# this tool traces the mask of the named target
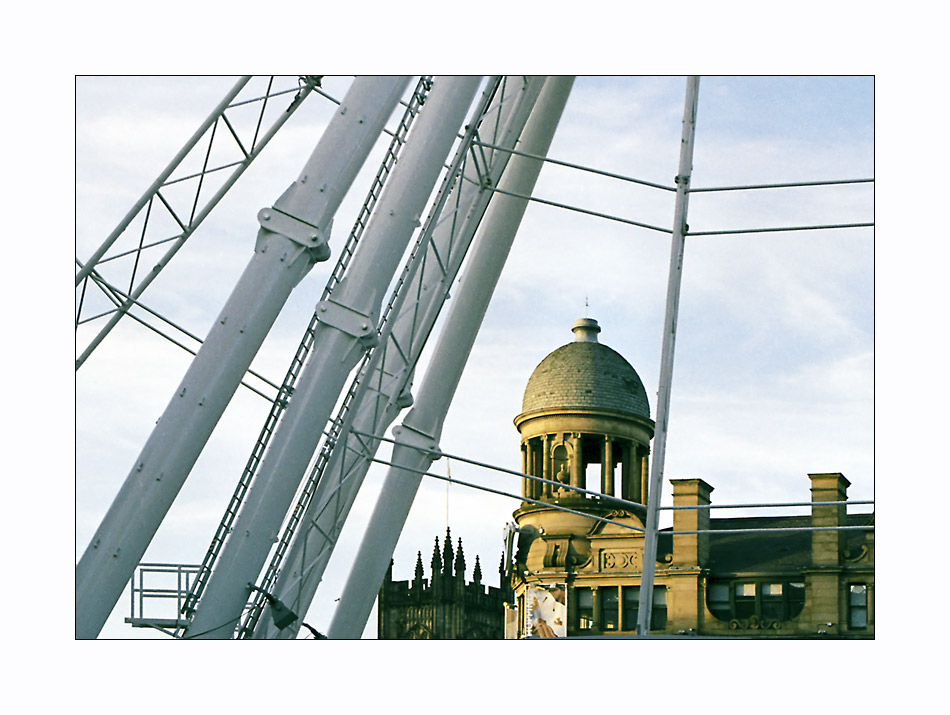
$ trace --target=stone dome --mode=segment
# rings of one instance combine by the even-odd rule
[[[650,419],[650,407],[642,382],[633,367],[616,351],[598,342],[596,337],[600,330],[596,320],[587,318],[576,321],[572,329],[575,334],[575,340],[555,350],[542,360],[529,378],[524,394],[522,410],[526,413],[538,410],[572,408],[612,411]]]

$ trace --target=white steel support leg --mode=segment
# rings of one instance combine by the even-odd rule
[[[243,377],[291,291],[317,260],[326,260],[328,227],[343,197],[395,107],[409,79],[401,78],[357,78],[296,182],[268,209],[262,210],[255,253],[193,361],[78,564],[76,632],[78,638],[97,637]],[[324,183],[334,191],[321,191]]]
[[[381,339],[358,382],[350,417],[343,418],[340,439],[334,447],[305,514],[283,562],[271,594],[302,618],[309,608],[350,510],[381,440],[366,436],[382,434],[411,400],[408,393],[414,367],[439,314],[492,197],[491,187],[499,185],[511,157],[510,151],[500,148],[491,150],[477,169],[470,160],[464,169],[465,179],[455,183],[441,212],[434,206],[413,259],[406,264],[403,287],[396,289],[380,331]],[[543,77],[504,77],[481,119],[469,123],[479,127],[478,136],[491,136],[495,145],[515,149],[545,81]],[[269,604],[253,632],[253,638],[294,638],[299,629],[300,619],[279,630],[268,616]],[[456,153],[456,162],[470,150],[463,146]]]
[[[663,336],[652,469],[647,500],[647,515],[640,589],[637,633],[642,636],[650,633],[657,544],[658,521],[664,470],[675,340],[687,223],[687,212],[692,166],[698,98],[699,76],[690,76],[687,81],[678,176],[676,180],[677,190],[674,214],[670,269]]]
[[[420,483],[421,475],[438,456],[438,444],[445,415],[453,397],[484,315],[526,208],[527,200],[499,193],[495,195],[480,228],[477,243],[435,349],[432,362],[423,380],[415,405],[402,425],[393,430],[396,440],[412,446],[396,445],[391,459],[394,465],[388,473],[328,632],[329,638],[360,638]],[[546,155],[573,82],[573,77],[552,77],[547,79],[518,146],[519,151],[539,156]],[[514,156],[498,188],[525,196],[531,194],[543,162],[529,157]]]
[[[315,331],[313,353],[300,376],[295,393],[263,459],[257,477],[248,492],[231,534],[224,546],[184,637],[194,638],[230,638],[273,544],[320,439],[323,429],[349,375],[363,353],[373,345],[382,298],[396,270],[480,83],[480,77],[437,77],[372,216],[346,274],[329,299],[319,305],[320,318]]]

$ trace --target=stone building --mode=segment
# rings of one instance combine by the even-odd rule
[[[504,633],[504,618],[503,595],[499,587],[483,587],[481,567],[477,554],[475,559],[472,582],[465,583],[465,561],[461,538],[457,550],[453,550],[450,530],[447,529],[442,551],[436,538],[430,565],[431,578],[425,579],[421,552],[418,553],[414,579],[410,581],[393,581],[392,563],[381,588],[378,599],[377,630],[379,639],[501,639]]]
[[[514,513],[518,544],[505,562],[506,637],[623,635],[636,633],[646,514],[649,446],[654,430],[646,394],[638,374],[621,355],[598,341],[599,325],[590,318],[574,323],[575,340],[547,355],[531,375],[524,394],[523,411],[513,421],[521,434],[522,472],[548,481],[523,479],[522,504]],[[847,515],[846,501],[848,480],[835,473],[810,475],[812,512],[801,516],[712,518],[710,509],[712,486],[700,479],[673,479],[673,507],[699,507],[673,510],[673,527],[659,533],[651,627],[654,634],[756,637],[874,637],[874,554],[872,514]]]
[[[522,412],[513,420],[521,439],[522,473],[539,479],[522,479],[522,498],[501,567],[501,588],[485,587],[477,559],[472,583],[465,584],[461,541],[454,553],[448,531],[442,551],[436,543],[431,562],[431,579],[425,579],[420,551],[413,581],[393,582],[391,568],[379,594],[378,629],[379,638],[488,638],[632,636],[636,633],[644,548],[650,445],[655,431],[647,396],[637,372],[619,353],[599,342],[597,321],[585,317],[573,325],[574,340],[550,353],[534,370],[525,389]],[[795,516],[712,516],[711,485],[700,479],[673,479],[673,525],[658,534],[651,630],[652,635],[760,638],[874,637],[874,557],[873,514],[848,514],[845,504],[849,483],[841,473],[810,474],[811,512]]]

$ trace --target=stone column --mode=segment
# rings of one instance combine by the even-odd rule
[[[642,488],[642,483],[643,463],[645,459],[646,449],[638,443],[635,443],[635,453],[633,470],[631,475],[631,479],[633,494],[633,501],[640,503],[645,503]]]
[[[606,495],[613,496],[614,490],[614,474],[613,451],[613,442],[609,435],[605,435],[604,439],[603,452],[604,457],[603,462],[602,480],[601,491]]]
[[[531,474],[529,470],[528,443],[523,441],[521,444],[521,474]],[[531,480],[523,478],[522,477],[521,496],[526,497],[531,497]]]
[[[540,477],[542,470],[541,466],[542,454],[542,443],[540,437],[535,437],[532,441],[531,450],[533,465],[531,471],[531,475],[535,477]],[[540,499],[544,490],[541,482],[536,481],[532,481],[535,499]]]
[[[545,479],[549,480],[552,478],[551,473],[550,440],[550,435],[544,435],[542,439],[542,472],[541,476]],[[548,498],[552,497],[552,486],[547,483],[543,483],[543,495]]]
[[[620,498],[630,501],[634,501],[632,471],[634,460],[634,453],[635,447],[634,443],[628,440],[621,441],[622,452],[621,467],[621,481]]]
[[[592,589],[592,630],[602,630],[601,599],[598,586],[594,586]]]
[[[571,462],[571,485],[580,488],[584,487],[583,481],[584,477],[583,470],[583,437],[578,433],[572,433],[571,438],[572,451],[573,451]],[[574,495],[580,495],[575,492]]]

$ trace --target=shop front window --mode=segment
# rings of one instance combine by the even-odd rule
[[[618,630],[619,626],[619,600],[618,587],[607,587],[601,589],[601,616],[602,630]]]
[[[591,588],[576,588],[574,592],[577,602],[578,624],[579,630],[585,631],[592,629],[594,624],[593,613],[593,593]]]
[[[623,587],[623,630],[636,631],[639,613],[640,586]],[[651,620],[651,631],[666,629],[667,619],[666,586],[654,586]]]

